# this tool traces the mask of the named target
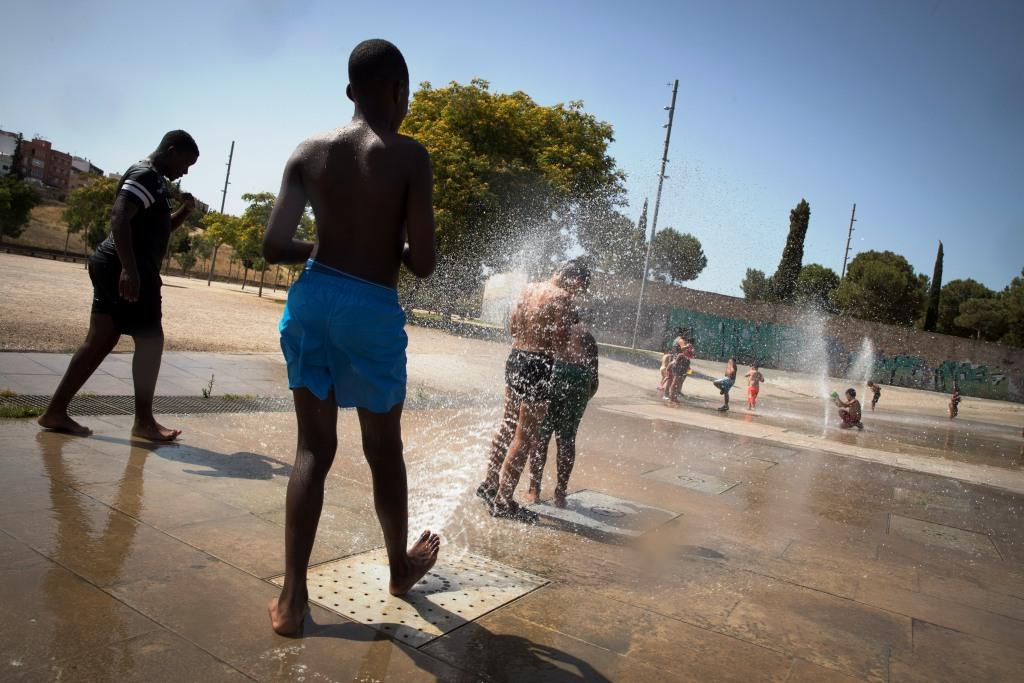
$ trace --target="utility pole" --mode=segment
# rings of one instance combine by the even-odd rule
[[[662,191],[663,182],[666,177],[665,172],[668,161],[668,153],[679,81],[677,78],[674,82],[670,106],[665,108],[669,111],[667,124],[665,124],[666,134],[655,202],[651,225],[651,235],[644,262],[644,267],[632,340],[631,348],[636,349],[637,340],[645,290],[649,268],[654,236],[656,229]]]
[[[224,186],[222,193],[222,200],[220,208],[220,214],[224,213],[226,194],[229,183],[230,174],[233,157],[233,152],[235,141],[231,141]],[[211,284],[216,261],[217,252],[220,245],[216,245],[214,249],[208,274],[208,288]]]
[[[841,279],[845,277],[849,255],[852,233],[854,229],[853,225],[855,221],[856,203],[853,204],[848,232],[848,237],[846,245],[842,270]]]
[[[232,141],[229,153],[229,158],[227,164],[227,169],[225,179],[224,187],[222,191],[222,201],[220,209],[220,213],[224,212],[227,188],[228,188],[233,155],[233,151],[235,143],[236,142]]]

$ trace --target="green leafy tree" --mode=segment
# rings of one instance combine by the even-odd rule
[[[689,233],[681,233],[670,227],[656,233],[652,245],[651,265],[654,276],[673,284],[693,280],[703,271],[708,263],[699,240]]]
[[[831,269],[821,265],[812,263],[802,267],[798,278],[793,300],[796,304],[813,307],[818,310],[831,313],[837,312],[832,298],[840,282],[839,276]]]
[[[1024,268],[1022,268],[1021,275],[1013,278],[1011,282],[1003,291],[1000,296],[1006,315],[1007,330],[1000,341],[1006,344],[1019,347],[1024,347]]]
[[[434,172],[434,200],[439,268],[424,287],[437,289],[441,303],[450,306],[456,292],[475,292],[484,266],[502,270],[525,244],[535,252],[538,269],[543,269],[567,247],[566,232],[577,228],[582,217],[622,203],[624,175],[607,152],[613,137],[612,127],[584,111],[581,101],[542,107],[523,92],[493,93],[485,80],[475,79],[466,85],[454,82],[438,89],[424,82],[414,96],[401,131],[420,141],[430,153]],[[589,237],[579,240],[592,245],[598,242]]]
[[[834,300],[839,310],[849,315],[868,320],[897,325],[912,326],[920,313],[925,294],[923,283],[903,256],[890,252],[867,251],[856,255],[849,265],[847,275],[836,290]]]
[[[1006,308],[998,298],[983,298],[979,299],[969,299],[961,304],[960,312],[955,321],[958,326],[972,330],[976,339],[990,341],[997,341],[1007,332],[1009,327]]]
[[[937,253],[927,299],[923,324],[924,331],[935,331],[938,323],[942,285],[943,257],[943,246],[940,240]]]
[[[0,244],[7,237],[16,238],[21,235],[30,217],[32,209],[40,203],[40,197],[33,187],[13,174],[0,178]]]
[[[241,219],[235,216],[211,211],[203,217],[202,226],[205,230],[204,239],[212,251],[211,262],[208,274],[208,286],[212,278],[216,263],[216,259],[219,248],[225,244],[232,245],[236,240],[236,236],[242,229]]]
[[[262,240],[265,226],[246,223],[244,217],[240,221],[240,228],[233,236],[233,240],[230,244],[237,257],[242,263],[244,270],[242,285],[243,290],[248,281],[248,271],[255,267],[257,259],[261,258],[262,248]]]
[[[196,257],[197,261],[202,260],[204,269],[211,255],[212,255],[213,247],[205,232],[199,232],[191,235],[192,252]]]
[[[642,274],[647,242],[645,237],[646,215],[646,203],[638,225],[634,225],[630,219],[612,207],[592,207],[581,216],[578,233],[581,246],[593,260],[594,266],[598,271],[632,279],[639,279]]]
[[[62,215],[67,225],[68,235],[81,233],[86,246],[94,250],[109,236],[111,211],[116,197],[119,181],[112,178],[97,176],[85,185],[71,192]]]
[[[774,299],[784,302],[790,302],[793,298],[801,270],[805,239],[809,224],[810,210],[808,202],[802,199],[790,213],[790,227],[785,246],[776,272],[772,277],[772,295]]]
[[[740,286],[747,301],[764,301],[770,298],[771,288],[771,282],[764,272],[758,269],[748,268],[744,278],[741,282]]]
[[[955,322],[956,317],[960,315],[960,305],[970,299],[996,298],[996,292],[982,284],[972,279],[955,279],[943,285],[939,302],[936,331],[940,333],[964,337],[970,337],[976,334],[974,330],[958,326]]]

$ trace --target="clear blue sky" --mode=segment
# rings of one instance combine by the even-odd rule
[[[180,127],[195,134],[203,155],[182,186],[217,207],[229,143],[238,141],[227,210],[240,211],[242,191],[277,190],[282,163],[302,137],[346,122],[352,110],[344,95],[346,56],[364,37],[388,37],[405,52],[414,82],[488,79],[496,90],[523,90],[544,104],[578,99],[615,129],[614,157],[628,174],[629,215],[635,219],[645,196],[654,196],[670,80],[680,79],[679,103],[659,224],[694,233],[703,242],[710,264],[695,286],[734,295],[747,266],[774,271],[785,239],[790,208],[805,197],[813,209],[804,258],[840,270],[851,203],[859,214],[852,250],[895,250],[930,275],[938,238],[945,242],[945,280],[971,276],[998,289],[1024,266],[1024,134],[1024,2],[871,2],[512,2],[369,3],[253,1],[150,3],[35,1],[8,4],[4,15],[6,63],[0,75],[0,128],[44,135],[60,149],[88,157],[104,169],[119,171],[148,153],[165,130]]]

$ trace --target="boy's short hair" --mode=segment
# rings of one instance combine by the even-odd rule
[[[854,388],[848,388],[846,391],[847,396],[856,397],[856,392]]]
[[[162,138],[156,150],[159,154],[165,152],[172,147],[199,155],[199,148],[193,137],[186,131],[178,129],[167,132]]]
[[[372,39],[361,42],[353,49],[348,62],[349,83],[357,90],[364,91],[395,82],[409,84],[409,75],[407,65],[402,54],[394,44],[382,39]]]
[[[572,282],[577,283],[581,289],[585,290],[589,288],[591,277],[590,268],[586,257],[578,257],[565,263],[560,266],[557,273],[559,281],[563,283]]]

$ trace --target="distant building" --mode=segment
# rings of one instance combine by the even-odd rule
[[[72,159],[71,155],[52,148],[51,143],[45,139],[36,137],[31,140],[23,140],[21,150],[24,175],[28,178],[34,178],[40,181],[45,185],[64,191],[68,190]]]
[[[0,176],[4,176],[10,173],[13,161],[13,157],[17,144],[17,134],[0,130]]]
[[[87,184],[96,177],[102,177],[105,172],[87,159],[76,156],[72,158],[68,188],[70,190],[74,190]]]

